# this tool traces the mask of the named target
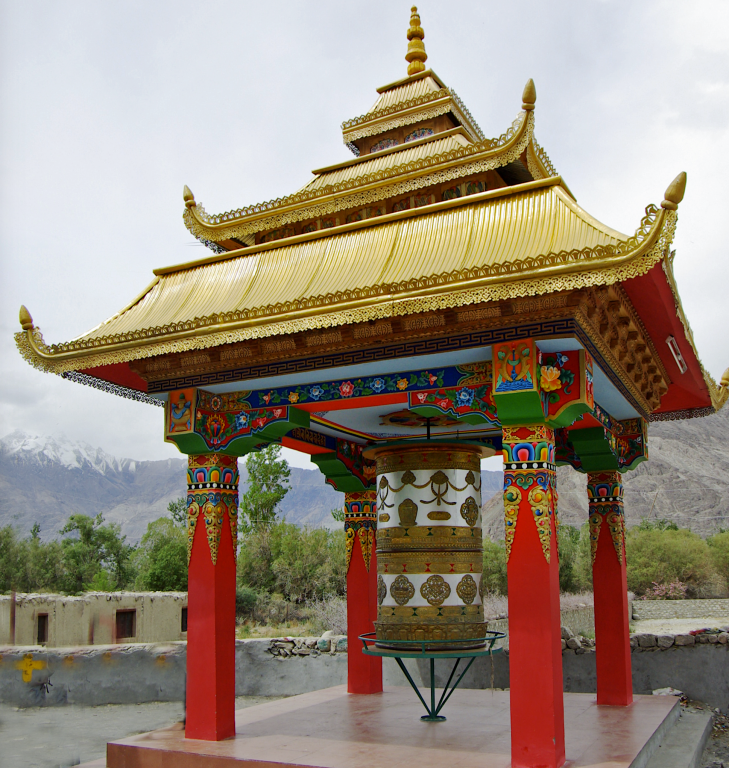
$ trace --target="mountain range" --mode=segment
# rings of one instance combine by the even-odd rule
[[[149,462],[118,458],[88,444],[72,441],[62,436],[34,436],[18,430],[0,439],[0,526],[12,525],[26,536],[35,522],[40,523],[42,539],[54,538],[72,513],[103,514],[106,521],[118,523],[130,542],[138,542],[150,521],[166,514],[169,502],[185,495],[186,463],[184,458]],[[670,422],[657,422],[649,424],[649,461],[623,476],[626,490],[626,519],[629,526],[645,518],[668,518],[703,535],[729,525],[729,407],[718,414],[704,418]],[[319,470],[291,467],[290,490],[283,500],[280,512],[289,522],[314,527],[336,526],[329,512],[343,505],[343,495],[328,486]],[[558,468],[559,513],[561,522],[579,526],[587,519],[586,477],[568,467]],[[484,529],[493,539],[503,538],[502,472],[482,471]],[[241,460],[241,493],[248,486],[245,465]]]

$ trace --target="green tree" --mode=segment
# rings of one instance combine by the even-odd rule
[[[494,542],[488,538],[484,538],[483,543],[483,589],[485,594],[486,592],[503,595],[506,595],[508,591],[507,578],[507,564],[505,547],[503,542]]]
[[[170,514],[170,517],[175,524],[185,528],[187,527],[187,501],[185,497],[181,497],[168,503],[167,509]]]
[[[626,538],[627,570],[628,589],[641,596],[653,583],[666,584],[677,581],[687,584],[689,596],[697,596],[717,577],[709,548],[706,542],[696,534],[686,529],[675,528],[671,525],[662,528],[652,524],[648,526],[636,526],[629,531]]]
[[[271,443],[260,451],[249,454],[246,460],[246,466],[248,473],[248,488],[241,498],[239,510],[239,530],[243,533],[249,532],[258,526],[270,527],[276,519],[279,504],[289,490],[288,480],[290,471],[287,461],[280,456],[281,445]]]
[[[5,526],[0,529],[0,592],[5,593],[12,591],[25,591],[23,565],[26,559],[24,542],[19,540],[14,529],[10,526]]]
[[[715,569],[725,582],[725,588],[729,588],[729,531],[722,531],[706,539]]]
[[[8,592],[12,590],[23,592],[55,592],[62,591],[65,571],[63,563],[63,551],[59,542],[53,541],[44,543],[40,538],[40,526],[36,523],[31,530],[31,537],[24,539],[19,538],[11,526],[0,528],[0,592]]]
[[[43,542],[40,538],[40,526],[36,523],[32,530],[30,539],[26,541],[25,562],[24,566],[25,572],[25,591],[34,592],[58,592],[62,590],[66,573],[65,569],[63,548],[60,542],[56,541]]]
[[[280,594],[289,600],[299,602],[334,594],[344,595],[346,586],[344,530],[308,529],[279,521],[267,526],[258,526],[242,539],[238,562],[238,581],[241,588],[249,588],[258,593]]]
[[[165,591],[187,591],[187,539],[185,530],[174,519],[163,517],[149,523],[138,548],[133,555],[138,573],[135,586],[142,590]]]
[[[107,585],[114,589],[124,589],[134,576],[131,561],[133,548],[126,543],[126,537],[122,535],[118,524],[104,522],[101,513],[94,518],[79,513],[70,516],[65,526],[61,529],[60,534],[67,537],[62,540],[64,569],[64,591],[75,595],[93,586]],[[103,570],[108,573],[108,579],[99,573]]]

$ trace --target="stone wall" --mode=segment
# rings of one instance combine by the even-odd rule
[[[38,643],[39,617],[46,615],[47,635],[46,647],[61,647],[85,645],[103,645],[118,642],[140,642],[144,643],[186,640],[186,632],[182,632],[182,611],[187,605],[187,592],[112,592],[92,592],[76,597],[47,594],[32,594],[0,595],[0,645],[34,645]],[[118,639],[116,615],[119,611],[134,611],[132,636]]]
[[[685,600],[636,600],[632,602],[632,619],[637,620],[664,619],[684,619],[729,616],[729,599],[687,599]]]
[[[92,705],[184,700],[186,648],[185,642],[163,644],[139,644],[47,650],[39,647],[0,647],[0,701],[20,707],[73,704]],[[319,638],[293,638],[236,641],[236,694],[269,696],[298,694],[347,683],[347,642],[342,635]],[[668,636],[635,635],[631,637],[634,693],[649,694],[655,689],[673,686],[693,698],[729,712],[729,632],[709,634]],[[596,692],[594,641],[564,630],[563,659],[564,690],[570,692]],[[465,688],[509,688],[509,650],[476,659],[461,683]],[[429,686],[429,660],[406,659],[405,664],[417,685]],[[394,659],[383,659],[384,685],[408,685]],[[442,660],[436,663],[436,684],[444,685],[453,662]]]

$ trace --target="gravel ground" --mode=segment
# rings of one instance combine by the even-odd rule
[[[181,703],[160,702],[135,705],[111,705],[94,707],[72,706],[19,709],[0,704],[0,768],[65,768],[105,757],[107,742],[171,725],[182,720],[184,713]],[[236,709],[263,703],[280,697],[263,697],[247,696],[236,698]]]
[[[714,721],[712,731],[701,759],[699,763],[699,768],[729,768],[729,716],[723,714],[714,709]],[[709,709],[705,704],[702,708]]]
[[[709,616],[695,619],[667,619],[637,620],[630,623],[632,633],[665,634],[680,634],[699,629],[706,628],[721,628],[729,626],[729,620],[727,616],[717,617],[713,617]]]

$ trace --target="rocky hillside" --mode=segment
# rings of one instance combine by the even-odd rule
[[[729,407],[710,417],[670,422],[654,422],[649,425],[649,461],[642,464],[635,470],[624,475],[626,520],[630,527],[646,517],[674,519],[679,526],[690,528],[701,535],[709,535],[720,527],[729,528]],[[580,527],[587,519],[586,477],[568,467],[559,467],[558,472],[559,510],[561,522]],[[485,529],[493,539],[504,539],[504,526],[501,499],[498,495],[485,504],[483,509]]]

